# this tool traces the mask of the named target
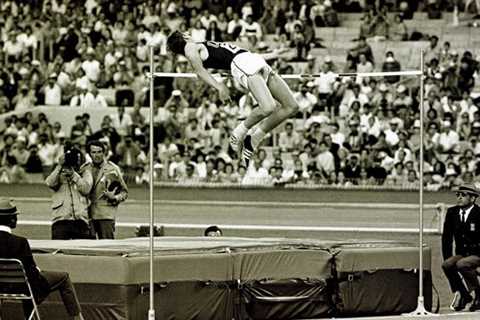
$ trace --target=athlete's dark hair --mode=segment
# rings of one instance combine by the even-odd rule
[[[169,50],[176,54],[180,54],[185,55],[185,49],[186,41],[182,33],[178,31],[175,31],[169,35],[167,41],[167,46]]]

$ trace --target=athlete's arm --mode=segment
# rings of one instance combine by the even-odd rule
[[[265,60],[270,60],[278,58],[280,55],[289,51],[290,51],[290,48],[278,48],[280,49],[275,49],[272,51],[271,52],[259,53]]]
[[[185,47],[185,56],[190,62],[196,74],[205,82],[219,91],[221,100],[226,100],[229,96],[229,91],[227,87],[222,83],[217,81],[203,66],[202,61],[200,57],[198,44],[193,43],[187,43]]]

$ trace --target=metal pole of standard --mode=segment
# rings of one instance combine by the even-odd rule
[[[419,175],[420,173],[419,182],[419,242],[419,292],[416,310],[410,313],[404,314],[404,316],[414,316],[418,317],[429,316],[434,316],[438,315],[430,312],[425,309],[423,291],[424,276],[423,241],[423,178],[424,156],[423,134],[424,132],[424,80],[425,76],[424,71],[424,51],[422,48],[421,53],[420,62],[421,66],[420,85],[420,102],[419,106],[420,110],[420,138],[419,161]]]
[[[150,165],[149,172],[150,177],[149,180],[149,207],[150,211],[149,236],[149,270],[150,274],[149,281],[149,303],[148,320],[155,320],[154,297],[154,279],[153,274],[154,270],[153,266],[154,242],[154,215],[153,192],[154,176],[153,165],[154,167],[153,158],[154,149],[153,144],[153,128],[154,106],[154,50],[154,46],[150,46],[150,82],[149,103],[150,101],[149,110],[150,123],[149,126],[149,161]]]

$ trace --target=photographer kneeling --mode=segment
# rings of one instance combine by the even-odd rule
[[[93,181],[90,164],[85,164],[84,157],[80,150],[66,143],[64,155],[59,159],[59,163],[52,172],[46,179],[46,185],[55,192],[52,197],[52,239],[87,239],[91,238],[91,234],[89,225],[88,206],[88,195],[93,185]]]

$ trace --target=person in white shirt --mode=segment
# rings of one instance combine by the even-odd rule
[[[242,16],[243,19],[247,19],[247,17],[252,15],[253,13],[253,9],[251,1],[247,1],[244,5],[241,10]]]
[[[106,53],[105,55],[103,64],[104,64],[106,70],[107,70],[112,66],[116,64],[122,59],[123,55],[123,53],[119,50],[121,49],[116,48],[113,42],[114,41],[108,40],[107,42]]]
[[[201,20],[197,20],[195,24],[191,30],[191,37],[193,41],[200,42],[204,42],[206,39],[206,29],[205,29],[200,21]]]
[[[399,141],[398,130],[398,124],[396,121],[390,120],[389,124],[390,124],[389,128],[384,131],[385,135],[385,139],[388,144],[388,145],[392,147],[397,145]]]
[[[249,15],[243,24],[242,29],[239,35],[243,38],[247,38],[251,36],[255,36],[258,42],[259,41],[261,40],[263,36],[263,32],[259,23],[253,20],[253,16]]]
[[[239,15],[237,13],[233,13],[233,18],[232,20],[228,22],[227,29],[227,33],[229,36],[230,40],[234,41],[237,40],[237,39],[241,32],[244,24],[244,21],[240,19]]]
[[[146,42],[146,43],[151,39],[152,35],[149,29],[145,24],[140,24],[142,25],[138,26],[139,29],[137,33],[137,41],[140,42],[141,40],[145,40]]]
[[[12,103],[15,107],[14,108],[15,111],[32,109],[34,106],[36,102],[36,98],[33,92],[33,90],[29,90],[28,86],[24,84],[25,85],[22,85],[18,94],[13,98]]]
[[[82,66],[82,62],[80,58],[79,57],[75,57],[69,62],[65,63],[65,70],[71,74],[75,74],[80,70]]]
[[[91,92],[94,98],[93,103],[93,107],[97,107],[104,108],[108,107],[108,105],[105,97],[101,94],[100,93],[97,87],[92,87]]]
[[[164,31],[160,28],[160,24],[156,23],[153,23],[151,27],[152,32],[151,33],[152,35],[150,39],[146,38],[148,46],[149,44],[154,45],[159,47],[160,49],[160,54],[164,56],[167,52],[167,45],[166,47],[167,40],[167,36]]]
[[[317,104],[318,100],[316,96],[310,92],[308,91],[311,90],[314,85],[314,84],[310,82],[306,84],[299,84],[299,91],[298,91],[293,94],[299,106],[299,111],[300,111],[305,114],[310,113],[311,113],[314,105]]]
[[[285,131],[280,132],[279,137],[279,143],[278,143],[281,150],[281,151],[286,152],[291,152],[298,149],[300,145],[301,141],[300,136],[298,132],[294,131],[293,123],[292,122],[288,122],[286,123],[285,124]]]
[[[50,173],[50,169],[55,165],[57,159],[58,153],[58,148],[53,144],[48,141],[48,134],[40,134],[38,140],[38,155],[42,163],[43,169],[44,167],[44,172]]]
[[[413,103],[413,99],[408,95],[407,88],[403,85],[399,85],[396,91],[397,94],[395,100],[394,99],[393,104],[396,108],[396,106],[403,105],[409,108],[411,107]]]
[[[270,176],[267,169],[262,166],[262,162],[260,158],[256,156],[252,159],[255,161],[251,161],[248,168],[247,167],[247,172],[243,180],[242,179],[242,184],[247,185],[263,184],[267,184],[270,180]]]
[[[129,134],[129,131],[133,123],[131,118],[129,114],[125,112],[125,107],[120,105],[117,109],[117,113],[113,115],[112,116],[112,125],[117,131],[120,136],[125,136]]]
[[[362,73],[373,72],[374,68],[372,62],[368,61],[365,55],[366,54],[359,54],[359,62],[356,67],[358,73]],[[366,78],[358,76],[356,79],[356,83],[358,84],[362,84],[364,80],[365,79],[368,83],[368,78]]]
[[[317,104],[312,108],[312,112],[311,116],[307,119],[306,120],[304,124],[304,128],[306,129],[310,128],[313,123],[317,123],[321,125],[326,124],[330,122],[330,119],[326,110],[325,106],[323,106],[319,104]]]
[[[136,55],[137,59],[141,62],[147,62],[149,55],[149,47],[148,47],[146,39],[139,39],[138,43],[136,47]]]
[[[84,69],[79,69],[75,75],[75,86],[78,87],[83,88],[87,88],[87,89],[91,87],[91,82],[83,70]]]
[[[17,40],[21,43],[22,43],[23,47],[29,51],[31,57],[33,58],[33,54],[34,50],[36,50],[38,46],[38,40],[36,36],[32,33],[32,28],[28,24],[25,28],[24,32],[20,33],[17,37]]]
[[[88,16],[92,14],[94,9],[99,9],[99,5],[96,0],[86,0],[84,5],[85,7],[85,11],[87,15]]]
[[[321,67],[321,71],[318,77],[315,78],[315,85],[316,83],[318,89],[319,97],[327,99],[332,94],[335,82],[336,82],[336,76],[333,72],[329,70],[329,67],[327,63],[323,63]]]
[[[87,58],[82,62],[81,67],[84,70],[85,74],[90,81],[94,83],[98,81],[100,73],[100,62],[95,59],[95,51],[93,48],[89,47],[87,50],[86,54]]]
[[[13,57],[18,60],[24,49],[24,44],[17,40],[17,38],[16,31],[12,30],[9,34],[8,40],[6,40],[3,47],[3,51],[6,53],[7,57]]]
[[[128,34],[124,24],[122,20],[117,20],[113,27],[111,28],[111,32],[112,38],[114,42],[117,46],[121,46],[125,45],[126,39]]]
[[[57,75],[54,73],[49,76],[47,84],[43,87],[44,97],[44,104],[48,106],[60,106],[62,102],[62,91],[61,87],[57,84]]]
[[[71,98],[69,106],[74,107],[85,107],[85,108],[94,106],[94,97],[92,93],[88,91],[88,89],[86,86],[76,87],[76,94]]]
[[[337,122],[333,122],[331,123],[330,124],[331,131],[330,135],[332,139],[332,143],[333,142],[341,146],[342,146],[345,141],[345,135],[341,132],[339,130],[339,125]]]
[[[318,145],[319,149],[319,153],[316,157],[315,162],[316,160],[317,169],[324,172],[328,175],[333,171],[335,170],[335,163],[333,154],[330,152],[328,146],[326,142],[322,140],[323,141],[320,141]]]
[[[197,21],[199,21],[200,22],[203,29],[207,29],[212,21],[217,21],[217,17],[213,14],[209,13],[208,10],[203,10],[200,17]]]
[[[350,98],[347,103],[348,107],[350,108],[355,101],[361,102],[360,103],[360,105],[363,109],[364,104],[369,103],[369,99],[367,95],[361,92],[361,86],[357,84],[354,84],[352,88],[352,94],[350,97]]]
[[[438,143],[439,151],[442,153],[447,153],[458,152],[459,150],[459,137],[458,133],[453,130],[450,121],[444,121],[443,124],[443,131],[440,133]]]

